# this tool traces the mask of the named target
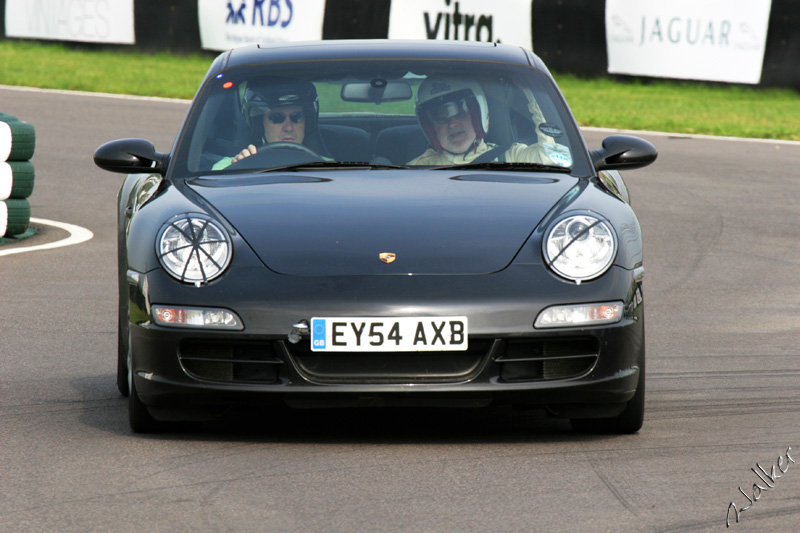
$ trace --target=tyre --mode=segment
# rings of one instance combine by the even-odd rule
[[[625,408],[618,416],[611,418],[574,419],[570,421],[574,430],[580,433],[605,434],[632,434],[638,432],[643,425],[645,406],[645,361],[643,357],[639,374],[636,392],[633,398],[629,400]]]
[[[33,156],[35,149],[35,128],[30,124],[25,122],[15,121],[0,121],[0,161],[27,161]]]
[[[11,151],[12,141],[12,135],[10,127],[4,122],[0,121],[0,162],[7,161]]]
[[[137,392],[130,362],[128,360],[128,381],[129,393],[128,398],[129,424],[132,430],[136,433],[151,433],[159,431],[163,427],[161,423],[152,417],[147,407],[141,400]]]
[[[128,397],[130,393],[128,371],[128,348],[130,342],[127,323],[128,319],[127,314],[123,318],[122,313],[119,313],[118,324],[118,350],[117,373],[117,386],[119,391],[123,397]]]
[[[25,199],[31,196],[34,187],[35,173],[33,164],[29,161],[12,161],[8,162],[0,162],[0,200],[13,199]]]
[[[8,199],[0,202],[0,237],[8,237],[18,235],[24,233],[28,228],[30,224],[31,208],[27,199]]]
[[[121,354],[119,354],[117,364],[117,387],[120,393],[124,397],[128,397],[130,393],[128,382],[127,371],[127,363],[124,356]]]

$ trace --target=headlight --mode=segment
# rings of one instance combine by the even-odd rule
[[[617,241],[615,233],[608,223],[594,216],[586,214],[570,215],[559,221],[549,230],[544,241],[543,250],[547,265],[559,275],[578,283],[598,277],[608,269],[614,260],[617,249]]]
[[[156,245],[158,258],[164,269],[175,278],[183,282],[199,284],[210,281],[222,274],[230,263],[232,252],[231,240],[227,232],[219,225],[206,216],[198,214],[184,214],[171,219],[160,230]]]

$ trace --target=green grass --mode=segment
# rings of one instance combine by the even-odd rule
[[[213,59],[213,55],[178,56],[166,53],[146,54],[107,50],[90,50],[65,46],[59,43],[47,44],[28,41],[0,41],[0,84],[69,90],[191,99]]]
[[[746,86],[636,79],[621,81],[609,78],[585,79],[573,75],[555,74],[556,78],[580,124],[584,126],[789,140],[800,141],[800,92],[789,89],[766,89]],[[25,41],[0,41],[0,84],[188,99],[192,98],[215,54],[210,53],[181,56],[166,53],[146,54],[115,50],[94,50],[83,47]]]
[[[782,89],[658,80],[646,82],[639,80],[624,82],[608,79],[584,80],[568,75],[555,76],[580,125],[588,126],[742,137],[777,139],[800,141],[800,92],[788,89]]]

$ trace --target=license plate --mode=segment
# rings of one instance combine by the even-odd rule
[[[445,317],[315,317],[311,319],[311,351],[335,352],[340,351],[354,352],[441,351],[453,351],[466,350],[468,346],[468,321],[466,316],[449,316]]]

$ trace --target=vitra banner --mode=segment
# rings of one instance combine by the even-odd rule
[[[606,0],[606,36],[608,55],[608,72],[616,74],[754,84],[760,83],[772,0]]]
[[[325,6],[325,0],[198,0],[198,16],[201,44],[204,49],[220,51],[255,43],[267,43],[323,39],[322,35]]]
[[[133,0],[72,0],[68,2],[61,0],[5,0],[5,32],[7,37],[33,39],[122,44],[134,44],[134,15]]]
[[[500,2],[492,2],[484,0],[396,0],[391,2],[388,38],[393,39],[421,39],[499,42],[519,45],[528,48],[532,48],[531,19],[532,0],[504,0]]]

